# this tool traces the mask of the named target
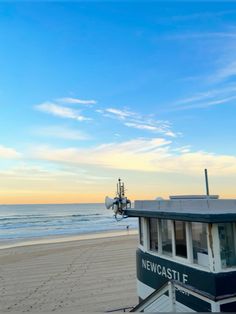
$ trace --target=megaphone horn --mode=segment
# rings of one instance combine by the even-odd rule
[[[111,198],[107,196],[106,195],[105,201],[105,205],[107,209],[109,209],[114,205],[115,201],[115,199]]]

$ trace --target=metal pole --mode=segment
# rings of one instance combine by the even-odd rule
[[[209,191],[208,178],[207,169],[205,169],[205,177],[206,189],[206,193],[208,197],[209,195]]]
[[[121,179],[120,178],[118,179],[119,185],[119,192],[118,193],[120,199],[121,197]]]
[[[175,288],[174,284],[170,281],[168,283],[169,288],[168,286],[169,292],[169,298],[171,305],[171,312],[176,312],[176,299]]]

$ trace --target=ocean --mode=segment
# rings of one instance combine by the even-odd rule
[[[0,242],[16,241],[21,240],[26,240],[56,236],[77,235],[113,230],[126,230],[127,226],[131,229],[137,229],[137,218],[127,218],[120,221],[115,220],[112,210],[107,210],[103,204],[96,204],[67,204],[27,205],[0,205]]]

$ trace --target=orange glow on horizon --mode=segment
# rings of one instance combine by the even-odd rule
[[[63,193],[53,193],[47,194],[38,192],[40,193],[18,195],[20,194],[10,195],[2,195],[0,198],[0,204],[12,205],[17,204],[60,204],[83,203],[103,203],[106,195],[101,193],[97,194],[89,194],[89,193],[81,195],[77,193],[61,194]],[[138,200],[154,200],[157,196],[161,196],[165,199],[169,199],[169,194],[155,195],[157,194],[151,193],[143,193],[138,195],[134,194],[127,194],[127,196],[131,201]],[[231,193],[223,193],[219,195],[221,199],[225,199],[229,198],[234,199],[236,198],[235,194]],[[181,195],[181,193],[176,193],[177,194],[171,193],[171,195]],[[114,197],[116,195],[110,195],[110,197]],[[191,193],[182,193],[183,194],[193,194]]]
[[[46,193],[34,193],[36,194],[22,195],[15,195],[7,196],[9,195],[1,196],[0,199],[0,204],[53,204],[74,203],[101,203],[105,201],[101,197],[101,195],[98,196],[89,194],[84,195],[80,195],[77,193],[66,194],[58,193],[44,194]]]

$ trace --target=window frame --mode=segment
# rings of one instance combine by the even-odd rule
[[[169,257],[173,258],[175,255],[174,237],[174,231],[173,224],[173,220],[167,219],[160,219],[160,232],[162,236],[162,221],[168,221],[166,222],[170,221],[171,227],[171,254],[169,254],[163,251],[163,237],[161,237],[161,241],[160,245],[162,254],[162,256]]]
[[[231,271],[236,269],[236,262],[235,265],[223,267],[222,265],[221,250],[221,246],[219,234],[219,226],[222,224],[230,224],[232,225],[233,237],[234,244],[235,256],[236,254],[236,222],[234,221],[231,222],[219,223],[216,225],[218,238],[217,245],[218,243],[218,251],[219,253],[217,257],[218,257],[219,261],[219,266],[220,270],[224,272],[225,271]]]
[[[144,247],[144,237],[145,239],[144,234],[144,219],[143,217],[139,217],[139,245],[143,247]]]
[[[176,246],[175,238],[175,234],[174,221],[182,221],[180,220],[175,220],[165,219],[153,217],[153,218],[157,219],[158,239],[158,250],[153,251],[150,247],[150,219],[152,218],[147,218],[146,220],[147,230],[146,228],[147,233],[146,237],[147,243],[147,250],[153,255],[159,256],[163,258],[173,260],[177,260],[182,263],[198,269],[204,270],[208,270],[212,269],[213,261],[210,252],[209,229],[209,224],[206,223],[207,229],[207,247],[208,251],[209,267],[205,266],[195,263],[193,257],[193,253],[192,230],[192,225],[191,227],[192,222],[183,220],[184,224],[185,222],[186,241],[187,257],[183,257],[176,255],[175,244]],[[163,241],[162,240],[162,220],[169,220],[171,224],[171,237],[172,253],[169,255],[163,252],[162,245]]]
[[[184,259],[188,259],[188,254],[187,237],[187,233],[186,222],[184,221],[178,220],[174,220],[173,222],[174,234],[174,238],[175,252],[175,256],[179,258],[179,257]],[[176,250],[177,252],[177,243],[176,238],[177,240],[176,233],[176,223],[179,222],[180,222],[184,224],[184,228],[183,229],[185,233],[184,237],[186,249],[186,256],[182,256],[178,254],[177,254]]]
[[[191,240],[192,248],[191,246],[192,259],[191,263],[198,266],[203,267],[207,269],[211,268],[210,267],[211,262],[210,251],[209,236],[209,224],[207,223],[199,222],[195,222],[195,221],[190,223],[191,233]],[[207,254],[206,254],[208,257],[208,266],[205,266],[198,263],[194,261],[193,248],[193,234],[192,230],[193,226],[193,223],[196,223],[205,224],[206,228],[206,233],[207,249]]]
[[[148,221],[148,249],[152,252],[156,252],[160,254],[159,251],[160,253],[160,237],[159,239],[160,232],[159,228],[160,228],[159,224],[159,220],[160,219],[152,217],[154,218],[149,218]],[[158,249],[155,249],[151,248],[151,221],[152,219],[156,220],[157,235],[157,239]]]

